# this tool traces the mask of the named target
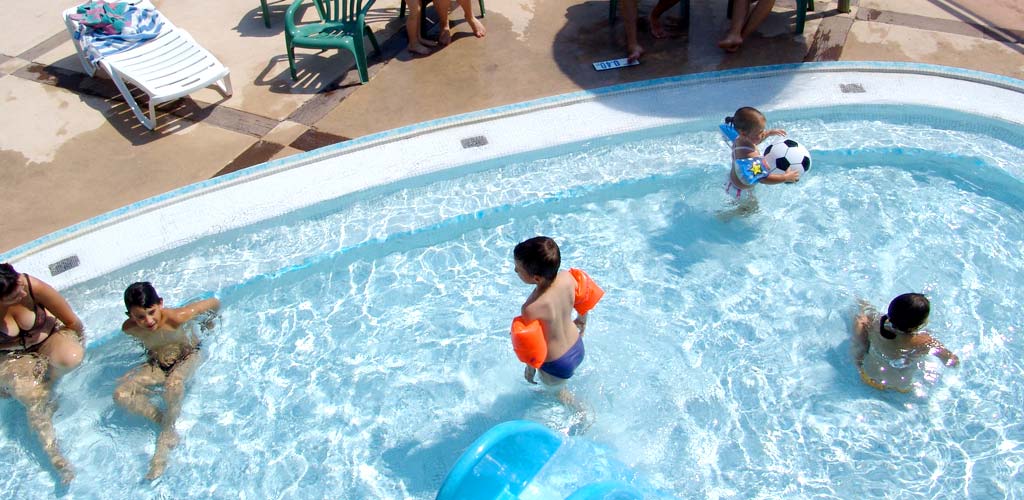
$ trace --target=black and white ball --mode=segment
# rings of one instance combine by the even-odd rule
[[[809,151],[803,146],[794,140],[785,137],[785,139],[774,143],[767,146],[764,151],[764,157],[769,166],[781,171],[788,171],[791,167],[795,166],[802,169],[801,174],[809,170],[812,163]]]

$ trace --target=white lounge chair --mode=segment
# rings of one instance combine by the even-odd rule
[[[103,57],[95,63],[89,60],[83,47],[75,35],[78,30],[78,23],[70,18],[77,10],[77,6],[64,10],[63,17],[85,72],[92,77],[98,65],[108,74],[136,116],[147,129],[155,129],[157,121],[155,107],[159,104],[174,100],[215,84],[220,92],[226,97],[232,94],[229,70],[207,50],[202,47],[183,29],[175,26],[166,17],[161,15],[163,26],[157,36],[127,50]],[[126,81],[149,95],[149,118],[145,115],[127,87]],[[154,8],[147,0],[136,2],[137,7]]]

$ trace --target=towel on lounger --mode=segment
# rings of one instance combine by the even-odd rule
[[[79,6],[74,14],[69,15],[70,19],[76,23],[77,29],[74,36],[79,41],[89,60],[94,64],[104,57],[133,48],[158,35],[162,29],[163,23],[158,12],[150,8],[142,8],[127,2],[110,2],[99,0],[88,2]]]

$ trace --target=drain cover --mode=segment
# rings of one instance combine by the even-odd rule
[[[76,255],[72,255],[72,256],[65,258],[53,263],[48,266],[52,277],[55,276],[77,267],[80,265],[80,258]]]
[[[488,144],[488,139],[484,136],[474,136],[462,139],[461,140],[461,146],[465,149],[476,147],[480,147]]]
[[[841,92],[844,93],[864,93],[866,92],[864,88],[861,84],[855,83],[848,83],[846,84],[840,84]]]

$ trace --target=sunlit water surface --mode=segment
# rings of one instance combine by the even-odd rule
[[[974,118],[948,116],[878,120],[804,113],[773,121],[815,151],[812,171],[795,185],[757,187],[759,213],[729,219],[722,187],[729,153],[713,125],[618,138],[412,181],[203,240],[66,291],[93,335],[86,362],[59,383],[56,427],[63,448],[79,474],[68,492],[72,498],[263,498],[433,499],[449,467],[474,439],[499,421],[531,419],[602,448],[654,487],[679,498],[983,498],[1024,496],[1024,451],[1021,319],[1024,226],[1019,133],[994,133]],[[164,477],[153,484],[143,481],[156,436],[156,427],[119,409],[110,398],[118,377],[143,360],[141,348],[119,333],[122,289],[135,280],[152,280],[171,305],[216,290],[225,304],[219,326],[204,340],[205,361],[190,386],[177,427],[183,438]],[[569,387],[589,409],[589,428],[573,424],[572,413],[540,388],[526,384],[508,341],[508,325],[530,290],[514,276],[510,252],[516,242],[540,233],[560,242],[564,265],[586,269],[608,293],[592,314],[586,338],[587,357]],[[849,355],[850,322],[859,297],[883,307],[891,297],[906,291],[924,291],[932,300],[931,330],[963,359],[959,370],[927,365],[916,394],[881,393],[861,383]],[[59,489],[19,405],[0,401],[0,488],[12,498],[47,498]]]

